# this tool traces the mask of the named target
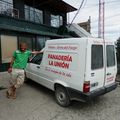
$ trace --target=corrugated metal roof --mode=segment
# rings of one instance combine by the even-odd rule
[[[0,25],[0,29],[12,30],[15,31],[20,32],[24,32],[33,34],[37,34],[42,35],[49,36],[62,37],[62,36],[55,33],[45,31],[41,31],[32,29],[26,29],[28,28],[24,29],[26,28],[15,27],[17,26],[5,25]]]
[[[71,24],[70,28],[68,24],[68,27],[67,27],[69,31],[73,31],[80,37],[91,37],[93,36],[84,29],[77,24],[73,23],[74,24]]]

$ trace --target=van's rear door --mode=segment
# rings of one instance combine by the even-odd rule
[[[104,86],[104,78],[105,74],[104,59],[104,46],[103,42],[104,43],[102,39],[97,40],[93,39],[94,40],[88,40],[87,51],[86,71],[86,76],[85,81],[90,81],[90,91],[92,91],[96,89],[100,88]]]
[[[106,71],[105,82],[105,86],[115,82],[115,79],[117,71],[116,58],[115,49],[114,42],[106,42],[105,46],[106,48]]]

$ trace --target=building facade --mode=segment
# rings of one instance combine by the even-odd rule
[[[70,32],[68,32],[66,28],[67,20],[67,13],[70,12],[74,11],[77,9],[61,0],[0,0],[0,72],[2,71],[6,71],[8,67],[13,51],[19,48],[19,44],[22,42],[26,42],[28,44],[28,48],[31,50],[41,50],[45,45],[45,41],[49,39],[60,38],[69,37],[71,36]]]
[[[77,24],[84,29],[89,33],[91,33],[91,18],[89,17],[88,21],[80,23]]]

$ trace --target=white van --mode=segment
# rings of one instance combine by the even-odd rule
[[[117,71],[117,67],[115,49],[114,42],[110,41],[103,41],[103,39],[93,38],[69,38],[65,39],[48,40],[45,46],[44,53],[43,54],[39,54],[34,57],[33,58],[27,66],[26,71],[26,77],[31,79],[36,82],[54,91],[55,91],[55,95],[57,103],[62,106],[68,106],[72,100],[88,101],[91,100],[96,97],[104,94],[113,90],[117,87],[117,83],[115,81]]]

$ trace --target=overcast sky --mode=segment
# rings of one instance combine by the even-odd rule
[[[116,38],[120,37],[120,0],[104,0],[105,2],[105,38],[110,39],[118,39]],[[78,23],[86,21],[90,18],[88,17],[91,16],[91,31],[93,36],[96,37],[98,36],[98,23],[99,7],[99,0],[84,0],[86,1],[75,20],[74,19],[74,23]],[[80,4],[81,4],[82,0],[64,0],[64,1],[77,8],[79,8]],[[73,13],[70,13],[68,18],[70,19],[68,21],[70,22],[74,16],[76,12],[72,12]]]

